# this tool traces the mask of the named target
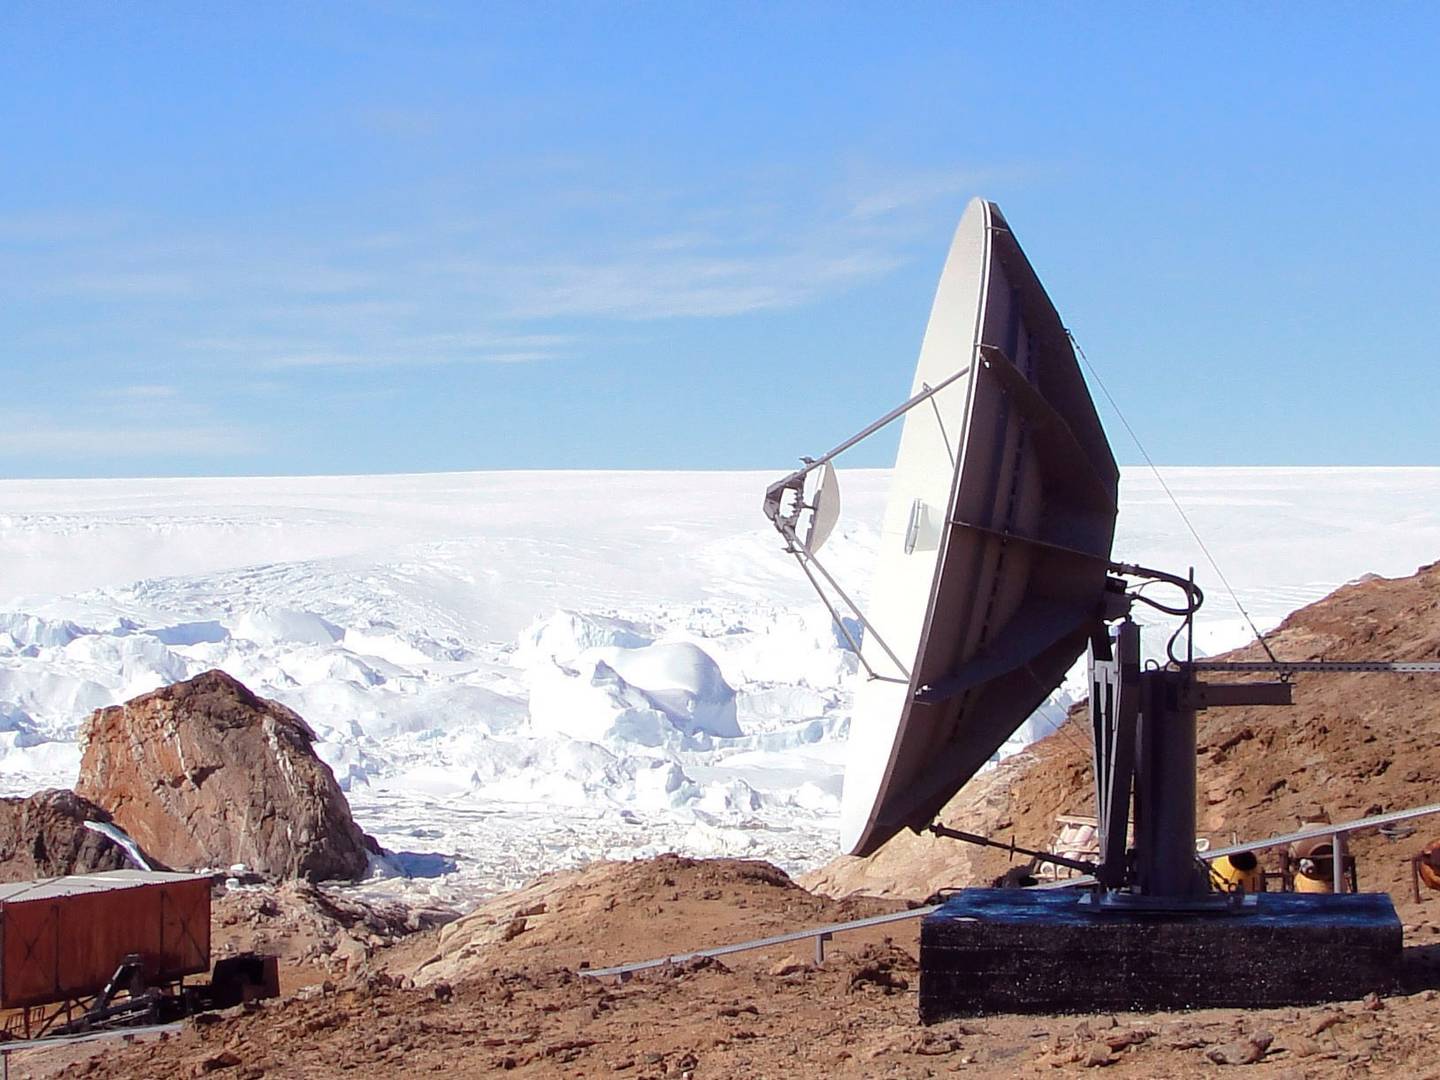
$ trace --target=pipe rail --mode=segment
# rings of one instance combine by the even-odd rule
[[[702,957],[714,957],[755,950],[812,938],[816,941],[816,963],[823,962],[824,944],[835,934],[922,917],[938,909],[939,905],[929,905],[903,911],[846,922],[834,923],[799,931],[661,957],[655,959],[596,969],[590,968],[581,969],[576,974],[595,978],[617,976],[623,981],[635,972],[653,969]]]

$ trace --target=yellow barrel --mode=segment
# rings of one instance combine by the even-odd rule
[[[1301,893],[1333,893],[1334,844],[1330,837],[1314,837],[1292,844],[1289,852],[1294,870],[1294,890]]]
[[[1420,879],[1428,888],[1440,890],[1440,841],[1434,841],[1425,847],[1420,854],[1418,867]]]
[[[1210,862],[1211,872],[1228,890],[1255,893],[1261,890],[1262,875],[1257,856],[1252,852],[1240,852],[1227,856],[1220,856]]]

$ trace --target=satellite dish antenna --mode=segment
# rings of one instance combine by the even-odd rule
[[[971,201],[957,229],[937,290],[913,385],[920,393],[960,367],[968,372],[905,417],[870,593],[869,615],[876,631],[905,664],[888,678],[866,680],[856,693],[841,818],[841,845],[849,854],[868,855],[903,827],[923,828],[1060,683],[1103,618],[1119,473],[1059,317],[997,206],[979,199]],[[867,639],[868,658],[878,669],[883,659]]]
[[[1119,474],[1061,321],[997,206],[975,198],[959,223],[941,276],[908,401],[830,452],[768,489],[765,508],[840,624],[837,607],[821,586],[822,579],[865,627],[863,645],[855,642],[866,678],[856,693],[841,815],[841,847],[850,854],[867,855],[904,827],[923,828],[1058,685],[1104,617]],[[822,479],[811,526],[803,542],[796,533],[807,474],[901,416],[904,423],[866,611],[861,611],[814,559],[828,507]]]
[[[1312,1001],[1368,992],[1393,974],[1401,943],[1400,923],[1387,896],[1313,897],[1306,905],[1217,889],[1196,855],[1196,713],[1213,707],[1290,704],[1293,675],[1301,671],[1440,672],[1440,662],[1200,661],[1174,652],[1181,634],[1193,644],[1193,617],[1204,596],[1191,578],[1111,561],[1119,473],[1059,317],[997,206],[974,199],[957,228],[937,291],[909,399],[834,449],[769,487],[764,508],[857,653],[866,678],[855,695],[841,818],[841,847],[851,855],[868,856],[905,827],[1026,855],[1083,873],[1068,884],[1096,886],[1075,900],[1036,890],[962,890],[921,924],[920,1011],[926,1021],[966,1011],[1057,1011],[1079,1003],[1128,1008],[1231,1003],[1234,987],[1256,984],[1255,1003],[1270,1004],[1273,985],[1293,1001],[1297,980],[1310,980],[1312,948],[1336,977],[1306,991]],[[934,823],[934,817],[1062,680],[1088,643],[1099,848],[1096,862],[1021,848]],[[816,558],[824,496],[804,502],[808,474],[901,416],[903,428],[866,611],[857,606]],[[1287,956],[1305,957],[1305,972],[1289,980],[1264,977],[1223,920],[1177,927],[1148,918],[1158,913],[1172,920],[1225,912],[1268,944],[1283,931]],[[1142,665],[1139,627],[1128,615],[1138,602],[1185,620],[1170,642],[1168,665]],[[1236,966],[1197,981],[1192,962],[1201,941],[1207,953],[1236,958]],[[1127,576],[1178,587],[1186,599],[1172,606],[1126,584]],[[1071,928],[1076,911],[1097,915],[1081,966]],[[1198,676],[1228,671],[1280,675],[1279,681],[1211,682]],[[847,606],[865,628],[863,645],[854,641],[837,607]],[[796,528],[806,512],[813,514],[803,542]],[[997,953],[1008,957],[1003,972],[991,966]]]

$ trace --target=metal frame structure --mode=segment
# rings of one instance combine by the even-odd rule
[[[1190,650],[1194,616],[1204,597],[1191,586],[1187,608],[1175,610],[1185,621],[1170,641],[1170,664],[1142,670],[1139,627],[1126,614],[1114,627],[1093,637],[1090,652],[1090,699],[1100,859],[1095,871],[1095,907],[1173,910],[1223,910],[1237,898],[1215,893],[1195,851],[1196,714],[1203,709],[1244,705],[1271,706],[1292,704],[1292,677],[1298,673],[1440,673],[1440,662],[1355,661],[1253,662],[1195,660]],[[1335,891],[1341,891],[1345,865],[1337,829],[1322,825],[1286,841],[1335,835],[1332,859]],[[1201,681],[1200,674],[1213,673],[1278,674],[1277,681],[1226,683]],[[1174,641],[1184,632],[1188,650],[1184,660],[1173,655]],[[1250,845],[1206,852],[1207,859],[1261,846]],[[1127,846],[1127,827],[1133,813],[1134,846]],[[1164,579],[1173,584],[1186,584],[1172,575]]]
[[[863,612],[819,561],[815,554],[819,545],[805,542],[797,533],[803,513],[818,514],[820,502],[806,503],[804,490],[809,474],[830,464],[841,454],[875,434],[949,386],[972,373],[973,364],[966,364],[934,385],[928,386],[819,457],[802,459],[802,467],[766,488],[763,511],[786,542],[786,552],[793,556],[831,616],[838,631],[842,634],[870,678],[907,684],[911,676],[909,669],[896,655]],[[864,658],[860,647],[835,605],[816,579],[817,572],[864,629],[865,634],[879,646],[903,677],[882,675],[873,670]]]

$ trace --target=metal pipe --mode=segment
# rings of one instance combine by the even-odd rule
[[[911,673],[895,654],[861,610],[815,557],[807,552],[802,556],[798,550],[795,554],[802,568],[810,578],[812,586],[824,601],[824,595],[809,573],[807,564],[812,564],[861,623],[867,635],[879,645],[889,659],[903,675],[903,679],[892,679],[874,672],[866,665],[872,678],[909,683],[912,677]],[[853,645],[853,640],[841,624],[842,631]],[[826,604],[834,618],[836,613],[827,600]],[[856,645],[856,655],[860,657],[860,648]]]
[[[862,919],[825,925],[804,930],[662,957],[650,960],[597,969],[581,968],[576,973],[583,978],[597,978],[611,976],[625,977],[631,973],[683,962],[698,957],[707,956],[714,957],[766,948],[824,935],[830,935],[924,917],[939,909],[940,905],[936,904]]]
[[[804,465],[768,487],[764,504],[765,513],[777,527],[781,527],[780,511],[785,491],[799,491],[808,474],[875,433],[916,406],[928,400],[972,370],[973,363],[962,368],[933,386],[926,386],[923,390],[826,453],[815,459],[802,458]],[[793,525],[793,514],[789,520]]]
[[[815,962],[816,966],[823,966],[825,958],[825,944],[832,939],[832,934],[829,932],[823,932],[815,936]]]
[[[1297,673],[1331,673],[1382,672],[1402,674],[1440,674],[1440,662],[1410,662],[1371,660],[1355,661],[1324,661],[1266,662],[1198,660],[1188,666],[1197,671],[1230,672],[1265,672],[1282,674]]]
[[[969,373],[973,367],[973,363],[963,367],[933,386],[927,386],[919,393],[915,395],[814,461],[807,461],[805,469],[800,471],[799,475],[803,475],[833,459],[856,444],[883,428],[916,406],[930,399],[944,389]]]
[[[925,830],[939,837],[958,840],[979,846],[1009,851],[1012,855],[1021,854],[1041,862],[1046,862],[1083,873],[1094,873],[1098,868],[1094,862],[1073,859],[1048,852],[1020,846],[1012,841],[1008,843],[995,841],[987,837],[948,827],[933,821]]]

